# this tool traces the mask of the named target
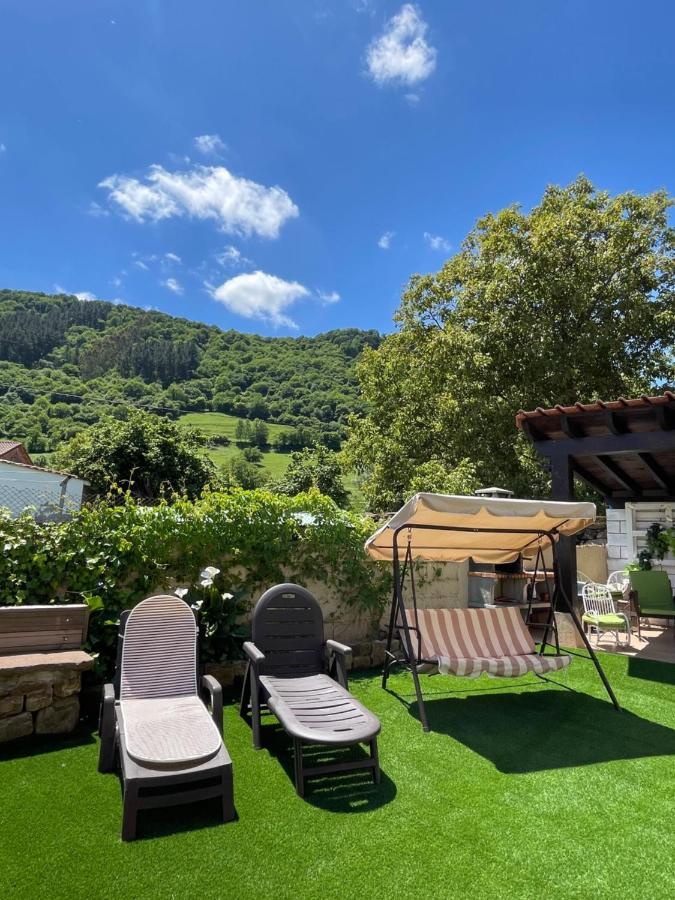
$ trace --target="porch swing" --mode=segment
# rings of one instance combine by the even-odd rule
[[[531,672],[541,677],[566,668],[573,658],[560,650],[555,613],[559,606],[569,613],[616,710],[621,708],[559,578],[556,550],[559,535],[573,535],[595,520],[595,504],[486,498],[418,493],[366,542],[365,549],[373,559],[392,561],[394,583],[382,683],[386,687],[390,670],[400,665],[412,674],[423,730],[429,731],[419,675],[437,673],[476,678],[484,673],[492,677],[517,677]],[[418,604],[413,561],[443,562],[512,563],[521,557],[535,560],[526,591],[527,600],[525,620],[518,605],[454,609],[445,608],[421,609]],[[540,572],[551,600],[545,623],[533,623],[532,612]],[[528,625],[543,630],[538,651]],[[552,550],[552,570],[544,564],[544,548]],[[410,602],[403,601],[406,577],[410,588]],[[394,636],[398,636],[401,651],[393,652]]]

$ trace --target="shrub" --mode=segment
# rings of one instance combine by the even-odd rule
[[[363,550],[363,542],[373,529],[372,522],[339,509],[330,499],[315,492],[288,497],[261,490],[206,494],[194,502],[183,498],[149,507],[137,505],[128,493],[118,492],[118,503],[99,501],[63,523],[38,523],[26,515],[14,520],[0,509],[0,545],[5,549],[0,561],[0,605],[88,601],[94,611],[90,620],[89,649],[99,655],[98,674],[110,674],[114,662],[119,612],[156,591],[171,591],[178,585],[194,585],[204,565],[216,565],[221,571],[219,586],[245,605],[256,599],[262,588],[283,581],[319,580],[334,589],[344,605],[379,618],[389,591],[389,570],[372,563]],[[312,524],[304,525],[300,512],[312,514]]]

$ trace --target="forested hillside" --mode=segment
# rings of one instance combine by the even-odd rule
[[[0,295],[0,436],[24,440],[32,452],[50,451],[104,414],[120,414],[130,406],[144,407],[175,418],[184,413],[213,411],[286,425],[298,444],[317,441],[335,448],[342,442],[349,413],[362,410],[353,366],[364,346],[377,347],[381,338],[376,331],[336,330],[310,338],[267,338],[209,326],[157,312],[99,301],[84,301],[72,296],[1,290]]]

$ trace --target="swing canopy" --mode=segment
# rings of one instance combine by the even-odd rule
[[[411,558],[439,562],[462,562],[472,557],[475,563],[502,564],[516,561],[521,554],[527,558],[534,557],[539,549],[550,547],[549,534],[555,541],[558,536],[575,534],[594,522],[596,515],[595,504],[588,502],[560,502],[545,500],[493,499],[481,497],[418,493],[368,539],[365,545],[366,552],[375,560],[393,560],[395,545],[399,559],[404,559],[410,541]],[[408,527],[410,531],[399,536]]]

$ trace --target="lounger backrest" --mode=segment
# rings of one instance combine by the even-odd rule
[[[613,615],[617,612],[611,589],[608,585],[589,582],[583,586],[582,595],[582,600],[585,613],[598,616],[601,615]]]
[[[265,660],[260,666],[261,674],[289,677],[318,674],[324,670],[324,645],[323,616],[320,606],[311,593],[301,586],[289,583],[276,586],[266,591],[257,603],[252,615],[252,640],[265,655]]]
[[[631,588],[636,592],[639,606],[650,609],[668,611],[674,609],[672,586],[667,572],[660,570],[641,570],[629,572]]]
[[[419,659],[434,659],[441,657],[461,659],[482,657],[489,658],[527,654],[535,652],[535,644],[518,608],[511,607],[498,608],[458,609],[418,609],[416,622],[414,610],[407,610],[407,617],[410,625],[417,625],[421,639]],[[417,632],[412,630],[411,637],[413,651],[417,654],[418,644]]]
[[[174,596],[155,596],[142,601],[132,610],[127,619],[124,631],[121,664],[120,699],[136,699],[189,696],[197,693],[196,674],[197,633],[194,614],[185,602]]]

